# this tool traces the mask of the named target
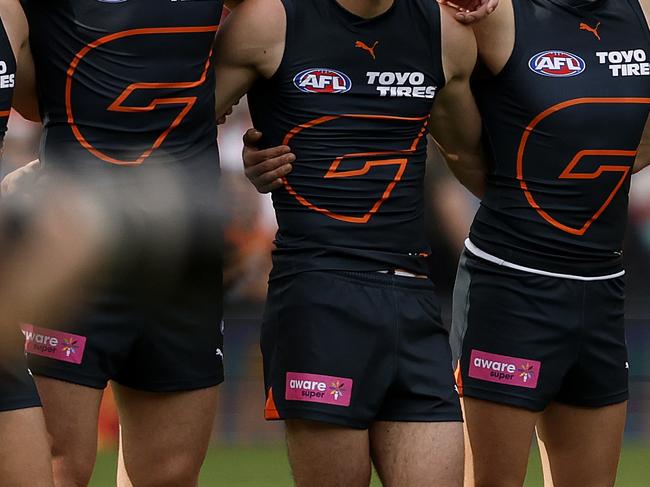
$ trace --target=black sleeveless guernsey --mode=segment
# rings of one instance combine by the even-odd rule
[[[347,11],[334,0],[283,0],[287,18],[286,48],[280,67],[271,79],[259,82],[248,95],[254,125],[264,133],[264,147],[288,143],[297,157],[293,171],[284,182],[284,187],[274,192],[273,199],[279,225],[272,278],[310,270],[340,270],[363,271],[399,268],[420,274],[426,274],[425,257],[428,251],[423,219],[423,181],[425,172],[427,124],[435,95],[444,85],[441,51],[440,10],[433,0],[396,0],[388,12],[371,19],[363,19]]]
[[[65,168],[77,163],[83,166],[98,164],[108,167],[136,166],[153,162],[171,162],[204,176],[218,174],[218,159],[214,110],[214,78],[210,63],[211,50],[222,12],[223,0],[24,0],[36,66],[40,102],[45,131],[42,146],[43,164]]]
[[[16,59],[5,28],[3,23],[0,21],[0,154],[4,142],[4,138],[6,134],[8,121],[11,110],[15,81],[16,69]]]
[[[614,274],[622,270],[622,244],[627,219],[628,195],[633,162],[650,109],[650,33],[638,0],[595,0],[578,8],[562,0],[513,0],[516,24],[516,40],[513,55],[500,75],[476,82],[477,97],[484,122],[487,149],[492,163],[486,195],[472,227],[470,239],[479,249],[509,262],[550,272],[590,277]]]

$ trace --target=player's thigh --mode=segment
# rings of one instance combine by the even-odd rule
[[[50,487],[54,485],[48,437],[43,416],[42,408],[37,407],[0,412],[0,472],[2,472],[2,486],[7,487]]]
[[[468,477],[474,481],[469,484],[478,487],[522,487],[525,478],[531,443],[539,414],[528,410],[469,397],[464,397],[463,402],[467,434],[468,447],[472,458],[472,472],[468,472]]]
[[[103,390],[70,383],[59,380],[41,376],[34,376],[42,402],[47,429],[50,435],[55,479],[60,480],[62,485],[85,485],[90,478],[95,461],[96,455],[99,408],[102,396]]]
[[[317,485],[321,487],[368,487],[371,476],[370,449],[369,445],[368,430],[358,429],[319,422],[302,420],[287,420],[287,442],[289,458],[296,486],[301,487],[312,487]]]
[[[120,416],[121,428],[121,445],[124,471],[120,472],[123,478],[126,473],[133,485],[190,485],[198,475],[206,454],[213,427],[217,403],[217,386],[191,391],[163,393],[139,391],[113,383]],[[123,485],[131,485],[124,480]]]
[[[461,422],[417,423],[410,422],[376,422],[370,430],[370,438],[373,461],[383,485],[388,487],[411,486],[409,487],[430,486],[434,482],[437,487],[461,487],[463,482],[463,428]]]
[[[545,485],[555,487],[571,487],[581,485],[592,487],[609,487],[614,485],[622,444],[627,408],[627,402],[598,408],[577,407],[553,402],[541,416],[537,426],[538,438],[544,467]]]

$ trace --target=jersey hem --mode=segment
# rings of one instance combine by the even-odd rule
[[[468,238],[465,242],[465,248],[474,256],[497,265],[510,268],[524,272],[550,277],[565,279],[584,281],[597,281],[615,279],[625,275],[625,269],[616,273],[598,276],[584,276],[569,274],[551,272],[542,270],[513,263],[497,257],[480,249]]]

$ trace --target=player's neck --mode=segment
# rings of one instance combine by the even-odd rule
[[[396,0],[336,0],[341,6],[350,12],[360,17],[367,19],[379,16],[389,10]]]

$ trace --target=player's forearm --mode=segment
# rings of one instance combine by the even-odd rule
[[[487,174],[487,170],[482,153],[479,149],[468,152],[459,152],[455,154],[450,154],[441,148],[441,151],[450,169],[459,182],[478,198],[481,200],[485,192]]]
[[[650,165],[650,118],[646,125],[642,139],[640,144],[635,162],[633,168],[633,172],[637,173]]]

